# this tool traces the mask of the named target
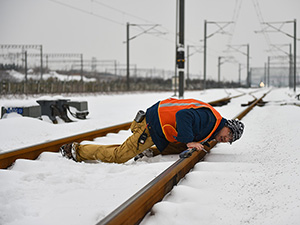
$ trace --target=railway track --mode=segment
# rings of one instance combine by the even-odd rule
[[[121,124],[101,129],[80,134],[64,138],[59,139],[45,143],[40,144],[31,146],[10,151],[6,152],[0,154],[0,169],[5,169],[12,165],[16,159],[24,158],[22,159],[29,159],[33,160],[37,158],[41,153],[46,151],[53,152],[58,152],[60,146],[66,143],[75,142],[80,142],[86,140],[92,140],[98,137],[106,136],[109,133],[116,133],[122,130],[129,130],[131,122]],[[239,97],[246,94],[241,94],[235,96],[223,98],[218,100],[209,102],[212,106],[219,106],[227,104],[231,99]]]
[[[104,136],[109,133],[116,133],[122,130],[126,130],[130,128],[130,122],[126,123],[101,129],[80,134],[56,140],[41,144],[31,146],[11,151],[0,154],[0,169],[5,169],[12,165],[16,159],[20,159],[21,158],[26,159],[30,159],[34,160],[43,152],[47,151],[52,152],[58,152],[59,149],[63,144],[73,142],[80,142],[84,140],[92,140],[98,137]]]
[[[191,168],[205,156],[216,143],[212,142],[205,148],[207,152],[203,151],[194,153],[188,158],[179,159],[171,166],[162,173],[114,211],[97,224],[135,224],[139,223],[156,202],[160,201],[179,181],[185,174],[189,172]],[[1,168],[7,168],[13,163],[15,159],[19,158],[34,159],[38,157],[40,153],[46,151],[57,152],[61,145],[67,142],[87,140],[92,140],[96,137],[104,136],[108,133],[116,132],[129,129],[130,123],[125,123],[123,124],[103,129],[69,137],[34,146],[0,154],[0,162]],[[255,100],[247,109],[235,117],[240,119],[250,111],[253,107],[259,103],[266,94],[260,98]],[[220,104],[215,101],[209,103],[216,104]],[[230,98],[240,97],[238,95]],[[3,164],[4,161],[7,164]]]

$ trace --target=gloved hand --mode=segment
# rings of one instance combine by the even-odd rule
[[[187,143],[187,147],[190,148],[195,148],[199,151],[203,150],[204,148],[205,147],[201,144],[197,142],[189,142],[191,143]]]

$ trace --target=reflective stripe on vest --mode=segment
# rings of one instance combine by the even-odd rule
[[[164,134],[166,138],[169,142],[177,142],[176,138],[178,134],[176,128],[176,114],[179,110],[193,108],[195,109],[204,107],[210,109],[215,117],[216,118],[216,122],[212,130],[209,134],[209,135],[204,138],[198,142],[202,142],[206,140],[211,137],[211,136],[215,131],[219,125],[222,119],[222,116],[210,105],[206,103],[193,99],[180,99],[180,100],[172,98],[170,98],[165,100],[161,101],[158,107],[158,113],[161,127]]]

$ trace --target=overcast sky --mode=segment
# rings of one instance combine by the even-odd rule
[[[176,0],[72,0],[0,0],[0,44],[42,44],[44,53],[83,53],[84,59],[95,57],[99,60],[116,60],[121,64],[126,64],[126,23],[143,25],[144,30],[152,26],[148,25],[158,24],[161,25],[148,34],[143,34],[130,41],[130,63],[135,65],[139,68],[152,68],[170,70],[174,70],[175,64],[175,35],[176,13]],[[299,30],[300,16],[300,0],[185,0],[185,46],[190,45],[199,47],[190,47],[190,73],[203,76],[203,53],[197,53],[193,54],[195,50],[201,51],[204,35],[204,19],[218,24],[208,23],[208,35],[212,34],[218,30],[218,26],[231,21],[235,22],[224,29],[228,34],[216,33],[207,40],[207,78],[217,79],[217,64],[219,56],[234,56],[236,61],[246,66],[246,56],[242,53],[246,53],[246,47],[240,47],[241,53],[225,51],[228,45],[250,45],[250,67],[263,67],[269,56],[283,55],[286,53],[280,51],[268,52],[270,44],[281,45],[282,51],[289,52],[289,47],[284,45],[293,43],[293,39],[282,33],[276,32],[262,34],[253,31],[260,31],[265,27],[260,22],[280,22],[297,20],[297,30]],[[222,79],[238,81],[238,64],[227,62],[222,65]],[[279,23],[274,25],[289,34],[294,35],[294,23],[285,23],[281,28]],[[143,31],[135,26],[130,26],[130,37],[137,35]],[[242,69],[242,79],[246,79],[246,70]],[[1,53],[7,52],[7,50],[0,49]]]

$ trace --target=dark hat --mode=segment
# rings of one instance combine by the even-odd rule
[[[227,120],[226,124],[225,122],[225,126],[226,126],[231,129],[233,136],[232,142],[229,143],[231,143],[237,140],[242,136],[244,128],[244,124],[240,121],[237,119],[233,120]]]

